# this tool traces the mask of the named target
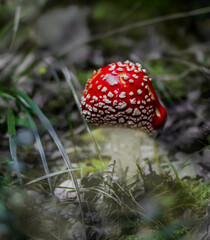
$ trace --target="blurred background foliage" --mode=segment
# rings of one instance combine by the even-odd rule
[[[122,1],[104,0],[0,0],[0,189],[0,239],[86,239],[91,239],[186,240],[210,239],[209,187],[210,171],[209,157],[210,127],[210,7],[208,0],[168,0],[164,1],[154,0],[149,1],[143,0]],[[64,68],[68,69],[77,95],[80,97],[87,79],[91,77],[93,70],[103,66],[113,61],[122,61],[128,59],[135,62],[140,62],[154,80],[153,84],[167,109],[169,116],[165,127],[155,141],[146,139],[143,145],[143,161],[137,172],[137,180],[132,186],[128,185],[121,179],[116,180],[107,174],[88,134],[75,102],[75,97],[68,86]],[[56,147],[57,140],[52,140],[49,135],[53,133],[50,125],[54,127],[69,157],[80,187],[80,202],[76,196],[75,186],[69,178],[63,158]],[[108,135],[102,131],[93,129],[92,134],[99,146],[101,156],[107,166],[110,159]],[[48,118],[48,123],[37,109],[36,103]],[[41,139],[43,151],[37,141],[37,136]],[[158,172],[157,161],[161,165]],[[23,93],[27,94],[32,101],[27,98]],[[175,15],[182,12],[182,17]],[[49,173],[55,174],[52,178]],[[205,7],[197,12],[192,12]]]

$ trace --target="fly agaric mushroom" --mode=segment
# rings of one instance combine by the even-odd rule
[[[137,63],[135,64],[127,60],[123,63],[119,62],[110,64],[107,66],[94,72],[92,78],[88,80],[81,102],[82,106],[82,113],[86,120],[94,125],[111,127],[112,136],[111,140],[112,148],[112,159],[116,160],[116,164],[120,165],[120,168],[125,170],[125,167],[136,169],[136,162],[137,158],[140,158],[140,143],[139,132],[143,131],[151,134],[154,133],[163,126],[166,120],[167,114],[166,110],[160,103],[156,93],[151,83],[151,78],[148,77],[145,69],[142,69],[141,64]],[[135,160],[133,166],[130,160],[132,158]],[[126,129],[134,129],[132,131]]]

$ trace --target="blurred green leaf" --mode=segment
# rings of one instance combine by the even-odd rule
[[[10,94],[6,92],[0,91],[0,96],[4,97],[5,98],[9,98],[15,100],[15,97]]]
[[[8,133],[11,135],[15,135],[15,118],[12,108],[8,107],[7,117],[8,129]]]

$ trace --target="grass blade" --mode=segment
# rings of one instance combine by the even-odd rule
[[[40,109],[37,104],[32,101],[26,94],[18,90],[14,90],[18,97],[19,97],[20,101],[26,102],[31,108],[38,117],[44,126],[50,134],[55,142],[63,157],[65,161],[66,165],[69,169],[71,169],[73,168],[71,164],[71,162],[60,141],[55,131],[50,122]]]
[[[15,125],[15,119],[14,114],[12,109],[8,106],[7,119],[8,131],[9,135],[14,135],[16,134]]]
[[[93,141],[94,147],[104,168],[105,168],[105,165],[103,160],[98,146],[96,142],[88,125],[85,119],[83,118],[79,100],[74,87],[71,80],[71,76],[68,70],[65,66],[61,66],[61,69],[70,88],[74,98],[76,104],[81,116],[82,116],[85,126],[92,141]]]
[[[16,9],[14,21],[13,34],[12,40],[9,50],[11,50],[14,44],[16,36],[17,33],[20,20],[21,10],[21,6],[17,6]]]
[[[21,104],[24,109],[24,112],[25,110],[27,116],[33,133],[37,144],[40,155],[43,165],[46,175],[50,174],[46,158],[43,147],[41,141],[41,140],[38,133],[36,125],[30,113],[24,105],[24,104],[21,103]],[[47,178],[50,190],[52,194],[53,196],[54,194],[54,192],[50,178]]]
[[[40,120],[53,139],[59,150],[61,154],[68,169],[73,169],[71,162],[58,136],[47,117],[45,116],[36,103],[33,102],[29,96],[22,92],[18,90],[14,90],[14,93],[17,95],[18,99],[24,103],[26,102],[31,108]],[[73,180],[75,187],[79,203],[80,207],[81,215],[83,224],[84,226],[84,219],[82,209],[82,205],[81,198],[80,196],[78,183],[73,171],[70,171],[70,174]]]
[[[3,91],[0,91],[0,96],[4,98],[9,98],[15,100],[17,99],[10,94]]]
[[[180,180],[178,172],[174,166],[168,159],[169,158],[164,157],[163,159],[165,160],[173,171],[175,175],[176,180],[180,181],[178,180]]]
[[[3,37],[6,33],[12,26],[13,25],[13,21],[11,21],[3,27],[1,28],[0,33],[0,37],[2,40]]]
[[[163,22],[171,21],[172,20],[181,19],[198,15],[206,14],[210,12],[210,7],[206,7],[202,8],[196,9],[189,11],[176,13],[168,15],[153,18],[142,21],[139,21],[134,23],[130,23],[119,28],[110,30],[106,32],[97,34],[97,35],[90,37],[87,39],[82,39],[69,46],[69,47],[64,50],[66,51],[60,51],[59,56],[60,57],[64,56],[75,49],[78,48],[83,45],[89,43],[102,39],[118,34],[129,31],[136,28],[140,28],[152,25]]]
[[[28,73],[40,63],[40,59],[36,59],[32,62],[19,73],[15,76],[15,81],[16,81],[21,77],[28,74]]]
[[[67,103],[65,97],[64,97],[62,92],[61,81],[58,75],[55,70],[51,67],[50,66],[50,70],[53,76],[53,77],[58,85],[59,89],[59,92],[62,98],[63,104],[65,111],[65,117],[66,117],[70,132],[73,145],[75,153],[77,154],[77,150],[74,138],[74,135],[72,125],[69,114],[69,110],[67,106]]]
[[[7,117],[7,121],[9,137],[9,144],[11,157],[14,162],[14,168],[16,172],[20,183],[21,183],[20,172],[20,167],[17,156],[17,147],[15,133],[16,135],[15,126],[15,119],[13,111],[11,107],[7,104],[8,108]]]
[[[59,174],[69,173],[73,171],[79,171],[83,169],[84,168],[77,168],[75,169],[71,169],[58,171],[54,173],[50,173],[43,176],[37,178],[27,183],[26,186],[29,185],[33,184],[42,180],[50,178],[56,176],[61,175]]]
[[[14,162],[14,168],[16,172],[20,183],[21,183],[20,172],[20,165],[18,161],[17,154],[17,148],[16,139],[15,135],[13,135],[9,134],[9,141],[10,151],[11,157]]]

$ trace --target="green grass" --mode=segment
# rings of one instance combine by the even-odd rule
[[[38,106],[27,94],[14,88],[6,88],[1,90],[0,97],[4,100],[7,111],[7,119],[8,133],[10,136],[10,144],[11,160],[18,162],[17,154],[18,150],[15,140],[16,126],[18,123],[32,129],[34,135],[36,140],[37,148],[41,158],[45,175],[37,176],[29,180],[27,186],[28,190],[33,187],[37,192],[42,191],[49,191],[53,196],[54,188],[59,186],[62,175],[73,174],[73,180],[80,176],[81,170],[83,176],[81,188],[75,183],[76,188],[68,188],[73,192],[77,192],[79,201],[72,199],[67,200],[79,208],[83,216],[83,224],[90,229],[99,228],[103,232],[103,236],[113,239],[132,239],[151,240],[155,239],[160,240],[164,239],[173,240],[183,239],[190,240],[188,236],[193,230],[195,225],[204,219],[206,208],[209,202],[210,192],[210,186],[202,181],[192,180],[181,180],[177,171],[170,162],[166,162],[172,170],[170,171],[176,175],[174,179],[167,173],[163,173],[159,175],[152,171],[147,175],[143,174],[143,169],[139,168],[138,180],[131,185],[127,185],[122,179],[116,181],[112,175],[107,178],[104,171],[104,166],[99,157],[93,158],[86,161],[78,162],[78,168],[73,168],[69,157],[66,153],[62,144],[51,123]],[[40,126],[45,129],[52,137],[60,152],[68,170],[63,170],[54,172],[50,172],[45,151],[39,131]],[[85,133],[79,137],[80,141],[89,144],[94,144],[98,142],[105,143],[107,139],[100,130]],[[71,81],[71,74],[64,66],[63,71],[64,77],[70,87],[79,110],[80,110],[77,94]],[[151,216],[147,216],[142,205],[147,199],[157,206],[158,212]],[[17,184],[10,178],[7,177],[11,174],[4,176],[2,185],[10,189],[10,184]],[[183,220],[183,214],[190,209],[192,215],[187,221]],[[142,237],[140,234],[148,230],[150,232],[148,237]],[[22,173],[17,171],[18,178],[22,185]],[[52,221],[52,226],[58,227],[58,222]],[[64,98],[64,107],[68,106]],[[60,87],[61,78],[57,82]],[[58,211],[57,219],[61,219]],[[17,190],[14,187],[11,194]],[[39,220],[45,222],[45,217]],[[108,162],[105,159],[105,168]],[[108,228],[109,232],[102,230]],[[64,232],[61,238],[65,236],[66,232]],[[66,205],[60,205],[61,209]],[[96,147],[96,154],[99,153]],[[90,232],[86,231],[89,237]],[[48,184],[44,181],[48,179]],[[56,208],[53,204],[51,208]]]
[[[210,185],[201,179],[181,179],[177,170],[169,160],[165,163],[170,170],[157,175],[151,168],[150,174],[145,175],[144,170],[139,167],[136,181],[129,185],[123,179],[118,179],[106,169],[110,156],[102,157],[97,143],[106,143],[108,137],[99,130],[92,131],[83,118],[77,120],[75,127],[78,123],[86,126],[81,135],[73,136],[74,125],[70,115],[74,111],[81,111],[80,106],[79,95],[88,78],[92,77],[92,71],[88,65],[83,70],[79,69],[76,77],[57,57],[42,58],[42,51],[30,37],[31,25],[36,7],[45,12],[44,8],[51,1],[42,1],[35,6],[24,5],[27,1],[16,1],[16,5],[22,3],[21,10],[21,15],[16,21],[20,27],[14,30],[14,15],[17,8],[11,1],[6,1],[5,6],[0,9],[2,22],[9,19],[8,23],[3,26],[0,31],[2,58],[9,54],[8,60],[0,69],[0,100],[1,106],[0,123],[3,151],[10,153],[10,157],[1,156],[0,161],[0,238],[6,236],[9,240],[29,238],[34,240],[43,239],[69,239],[68,231],[75,229],[86,229],[87,239],[134,240],[190,240],[196,227],[206,219],[206,209],[209,203],[210,193]],[[137,5],[128,13],[129,22],[125,22],[126,16],[120,12],[133,4],[125,0],[117,9],[111,1],[95,3],[92,12],[91,21],[97,20],[92,30],[99,28],[102,35],[93,41],[93,48],[101,51],[103,56],[111,56],[103,61],[114,58],[137,57],[139,53],[129,54],[137,48],[129,46],[136,43],[145,37],[145,30],[136,28],[134,32],[131,24],[124,36],[120,29],[120,35],[112,37],[115,31],[108,37],[103,37],[103,33],[118,26],[119,29],[125,25],[147,19],[157,13],[156,9],[162,9],[162,13],[168,14],[168,3],[163,3],[155,0],[149,11],[144,11],[139,15],[137,9],[145,9],[146,5],[135,1]],[[172,92],[176,93],[176,97],[186,98],[187,83],[184,78],[190,76],[190,66],[197,63],[188,62],[192,54],[186,50],[186,61],[181,63],[182,54],[173,57],[179,60],[168,59],[148,60],[151,69],[156,76],[171,79],[165,82],[157,81],[155,86],[164,97],[165,103],[172,103],[174,99]],[[54,195],[54,189],[70,176],[76,187],[64,187],[76,193],[76,197],[71,197],[65,200],[56,199]],[[16,137],[18,128],[23,126],[31,130],[35,139],[35,145],[28,147],[22,147],[17,144]],[[49,87],[51,83],[55,84],[56,92],[45,105],[42,110],[32,98],[37,99],[37,93],[50,95],[50,88],[43,90],[45,86]],[[84,146],[92,151],[92,144],[95,150],[90,157],[88,151],[83,160],[76,152],[77,144]],[[69,128],[62,133],[71,132],[70,136],[66,139],[55,131],[54,126],[59,127],[66,122]],[[59,153],[57,159],[61,160],[63,169],[53,171],[56,161],[50,158],[57,150]],[[64,145],[70,141],[74,149],[73,153],[67,154]],[[201,87],[202,92],[208,91],[208,86],[204,84]],[[168,35],[173,37],[175,32],[172,28]],[[80,187],[76,181],[83,175]],[[106,10],[117,13],[110,17]],[[62,117],[53,113],[58,111],[63,113]],[[76,102],[77,110],[70,109]],[[35,196],[35,200],[29,196],[31,191]],[[7,151],[4,143],[8,138]],[[203,70],[198,66],[193,71]],[[19,59],[16,64],[12,64],[15,59]],[[205,62],[207,68],[208,62],[207,56]],[[209,145],[205,145],[203,149],[209,148]],[[175,11],[173,6],[170,11]],[[30,160],[35,157],[35,162]],[[208,70],[205,76],[208,78]],[[73,163],[78,167],[72,167]],[[182,45],[183,41],[177,43]],[[53,145],[53,148],[47,147]]]

